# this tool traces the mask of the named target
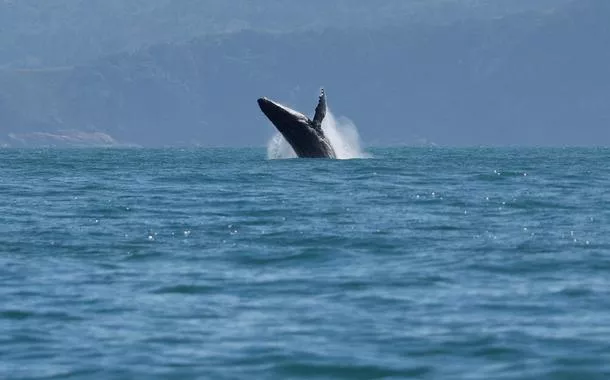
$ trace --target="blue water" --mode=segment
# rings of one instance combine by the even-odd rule
[[[372,150],[373,158],[350,160],[267,160],[265,149],[123,150],[0,150],[0,379],[399,379],[610,379],[610,149],[457,149],[397,148]]]

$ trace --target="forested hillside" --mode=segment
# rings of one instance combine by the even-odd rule
[[[412,23],[373,28],[317,28],[284,32],[244,30],[199,37],[182,42],[163,43],[111,55],[72,66],[48,68],[15,68],[0,70],[0,143],[9,146],[86,143],[99,144],[130,143],[147,146],[184,145],[264,145],[273,131],[256,106],[256,97],[267,96],[281,100],[311,115],[320,86],[326,87],[332,112],[354,120],[366,144],[410,144],[425,140],[444,145],[585,145],[610,144],[610,27],[610,2],[603,0],[579,0],[550,11],[521,12],[493,18],[461,19],[443,23]]]
[[[385,0],[372,3],[367,0],[256,0],[51,0],[0,0],[0,67],[33,68],[71,65],[122,51],[131,51],[159,43],[182,42],[209,34],[229,33],[241,30],[272,31],[279,33],[329,28],[375,28],[412,23],[444,23],[466,18],[490,18],[531,9],[544,10],[555,8],[571,0]]]

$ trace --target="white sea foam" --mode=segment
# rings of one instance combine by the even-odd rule
[[[267,145],[267,155],[269,159],[279,159],[296,158],[297,156],[292,148],[278,131],[270,140]]]
[[[322,128],[334,149],[338,159],[368,158],[370,155],[363,151],[360,145],[360,138],[356,127],[352,121],[344,117],[336,118],[328,108],[325,118],[322,123]],[[293,158],[297,157],[292,148],[278,131],[271,139],[267,146],[267,154],[269,159],[280,159]]]

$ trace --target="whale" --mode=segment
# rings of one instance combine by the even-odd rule
[[[314,117],[311,119],[305,115],[277,102],[264,97],[258,99],[257,101],[261,110],[290,145],[298,157],[307,158],[336,158],[336,154],[330,141],[322,129],[322,121],[325,119],[327,107],[325,90],[321,88],[318,103],[315,109]]]

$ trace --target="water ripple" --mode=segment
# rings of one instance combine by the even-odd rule
[[[334,378],[601,379],[610,378],[610,279],[609,201],[610,149],[460,149],[394,148],[373,150],[373,159],[345,160],[267,160],[264,149],[134,149],[0,150],[0,378],[44,379]]]

